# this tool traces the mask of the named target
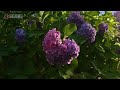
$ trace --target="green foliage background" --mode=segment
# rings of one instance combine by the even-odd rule
[[[102,22],[103,22],[107,23],[109,27],[109,31],[102,36],[96,37],[97,41],[94,43],[90,45],[87,44],[85,39],[75,34],[76,29],[77,29],[75,25],[73,24],[68,24],[67,25],[66,20],[69,15],[71,11],[11,11],[5,12],[7,11],[1,11],[0,14],[0,68],[0,78],[9,79],[119,79],[120,77],[120,58],[120,54],[116,54],[115,51],[116,49],[120,48],[119,38],[118,33],[119,35],[119,31],[115,26],[119,23],[115,21],[115,17],[113,16],[111,11],[106,11],[105,14],[100,16],[100,12],[98,11],[80,11],[81,14],[84,18],[86,22],[89,22],[98,32],[98,25]],[[49,65],[46,59],[45,55],[43,51],[42,42],[46,33],[53,28],[57,28],[62,34],[62,38],[68,37],[75,40],[78,44],[80,47],[80,54],[78,58],[72,61],[73,62],[69,65],[61,66],[53,66]],[[27,38],[25,44],[22,46],[17,45],[15,39],[15,31],[18,27],[24,29],[27,33]],[[10,13],[19,14],[23,14],[23,19],[10,18],[8,19],[3,18],[5,14],[9,14]],[[37,28],[36,22],[40,22],[41,24],[41,29]],[[33,24],[31,26],[27,24],[29,20],[33,20]]]

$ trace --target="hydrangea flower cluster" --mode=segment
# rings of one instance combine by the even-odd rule
[[[85,22],[83,17],[81,16],[79,11],[73,11],[67,19],[67,23],[75,23],[78,28],[82,25],[80,24],[83,24]]]
[[[119,22],[120,22],[120,11],[116,11],[114,14],[115,18],[116,16],[116,21]]]
[[[77,27],[77,31],[76,32],[77,34],[82,36],[86,38],[88,43],[91,43],[95,41],[96,33],[95,27],[94,29],[91,25],[92,24],[88,24],[87,21],[86,23],[83,17],[81,16],[79,11],[73,11],[67,19],[67,22],[70,23],[75,23]]]
[[[86,38],[88,43],[91,43],[95,41],[96,33],[96,32],[95,28],[91,26],[92,25],[86,22],[82,24],[80,28],[76,31],[77,34],[82,36]]]
[[[54,49],[60,44],[62,43],[61,38],[61,33],[58,31],[56,31],[56,28],[51,29],[53,30],[49,30],[45,36],[43,43],[44,49],[44,51],[47,51]],[[47,53],[48,52],[46,52],[46,53]]]
[[[80,50],[80,48],[74,40],[66,39],[65,38],[62,42],[61,37],[61,33],[58,31],[56,31],[56,28],[52,28],[54,29],[48,31],[48,32],[45,36],[44,40],[42,44],[43,45],[43,49],[45,52],[48,63],[52,65],[61,65],[70,64],[73,59],[73,58],[77,58],[79,54]]]
[[[25,38],[26,34],[24,30],[20,28],[21,29],[16,29],[15,36],[15,38],[18,43],[22,43],[25,42]]]
[[[68,55],[72,58],[70,59],[74,58],[77,58],[79,54],[78,52],[80,52],[80,49],[76,42],[72,39],[71,41],[68,37],[68,39],[65,39],[62,44],[66,46],[67,46],[67,51],[66,55]]]
[[[98,33],[102,35],[106,32],[108,31],[108,24],[102,23],[100,25],[99,23],[98,30],[99,28]]]

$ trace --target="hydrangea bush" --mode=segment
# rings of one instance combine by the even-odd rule
[[[9,12],[1,11],[0,14],[1,19],[0,24],[0,69],[1,75],[0,73],[0,78],[4,79],[8,78],[9,79],[120,79],[120,68],[119,64],[120,56],[120,32],[117,26],[119,26],[119,22],[117,18],[119,18],[119,12],[116,12],[113,16],[111,11],[105,11],[105,14],[101,15],[99,11],[17,11],[13,11],[8,13],[14,14],[23,14],[23,18],[4,18],[4,16]]]

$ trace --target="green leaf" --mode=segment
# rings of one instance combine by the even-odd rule
[[[66,35],[67,36],[71,35],[73,32],[77,30],[77,29],[76,25],[72,23],[73,24],[69,24],[65,26],[63,30],[64,34],[64,37]]]
[[[30,38],[36,36],[41,36],[43,33],[32,32],[28,34],[29,36],[28,37]]]
[[[49,21],[51,23],[53,23],[54,22],[58,20],[53,17],[51,17]]]
[[[70,76],[65,74],[65,73],[62,72],[64,71],[59,70],[59,74],[65,79],[69,79],[70,77]]]
[[[79,39],[78,39],[80,43],[80,45],[84,44],[85,43],[87,39],[86,39],[82,37]]]
[[[73,36],[73,34],[69,36],[70,38],[75,40],[79,45],[81,45],[85,43],[87,39],[81,36],[77,35],[74,34]]]
[[[100,69],[99,70],[96,64],[92,61],[91,62],[91,63],[95,69],[97,71],[98,71],[99,74],[103,74],[102,73]]]
[[[43,17],[44,11],[40,11],[39,13],[42,18],[42,15]]]
[[[91,11],[90,14],[90,16],[96,16],[100,14],[100,12],[98,11]]]
[[[78,64],[78,63],[77,59],[74,59],[71,63],[70,65],[61,67],[59,69],[59,73],[64,79],[68,79],[75,74],[73,73],[76,68],[77,68]]]
[[[45,19],[49,16],[49,14],[45,14],[46,15],[42,18],[42,22],[44,26],[44,24]]]
[[[78,60],[76,59],[74,59],[71,64],[70,67],[71,70],[75,70],[78,66]]]
[[[66,74],[70,76],[74,75],[72,71],[68,70],[67,69]]]
[[[79,78],[80,79],[96,79],[96,76],[92,75],[87,72],[81,72]]]
[[[104,48],[100,45],[97,45],[96,48],[100,51],[105,53],[105,52]]]
[[[59,69],[59,74],[65,79],[69,79],[70,77],[70,75],[67,75],[65,70],[63,69]],[[68,74],[69,74],[69,73],[68,72]]]
[[[120,79],[120,73],[119,73],[115,71],[111,71],[113,72],[108,72],[104,73],[104,77],[107,79]]]

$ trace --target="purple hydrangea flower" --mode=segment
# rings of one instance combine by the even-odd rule
[[[74,40],[66,39],[62,42],[60,35],[61,35],[59,31],[56,31],[55,27],[54,29],[50,30],[49,31],[45,36],[43,43],[43,49],[45,52],[48,63],[52,65],[61,65],[70,64],[73,59],[73,58],[77,58],[79,54],[80,50],[80,48],[76,43]]]
[[[92,24],[87,23],[83,23],[80,28],[76,31],[77,34],[82,36],[86,38],[88,43],[91,43],[95,41],[96,33],[95,27],[94,29],[91,25]]]
[[[48,31],[48,32],[45,36],[43,43],[43,49],[46,51],[56,48],[56,46],[57,46],[62,43],[61,38],[61,33],[58,31],[56,31],[56,28],[52,28],[54,29]]]
[[[67,47],[64,45],[60,44],[60,45],[53,49],[52,48],[50,52],[50,50],[46,53],[46,57],[49,64],[54,65],[62,65],[67,64],[68,57],[65,56],[66,50],[67,52]]]
[[[73,58],[77,58],[79,54],[80,50],[80,46],[78,46],[76,42],[72,39],[73,40],[67,39],[66,38],[63,42],[63,45],[67,46],[67,51],[65,55],[67,55],[69,58],[67,63],[70,64]]]
[[[20,28],[21,29],[16,29],[15,38],[17,42],[21,43],[25,42],[25,38],[26,34],[24,30]]]
[[[116,21],[119,22],[120,22],[120,11],[116,11],[115,13],[114,11],[114,16],[116,17]]]
[[[76,27],[80,27],[82,23],[84,23],[85,22],[83,17],[81,16],[79,11],[73,11],[69,16],[67,19],[67,23],[74,23],[78,26]]]
[[[108,24],[102,23],[100,25],[99,23],[98,30],[99,28],[98,33],[102,35],[106,32],[108,31]]]

